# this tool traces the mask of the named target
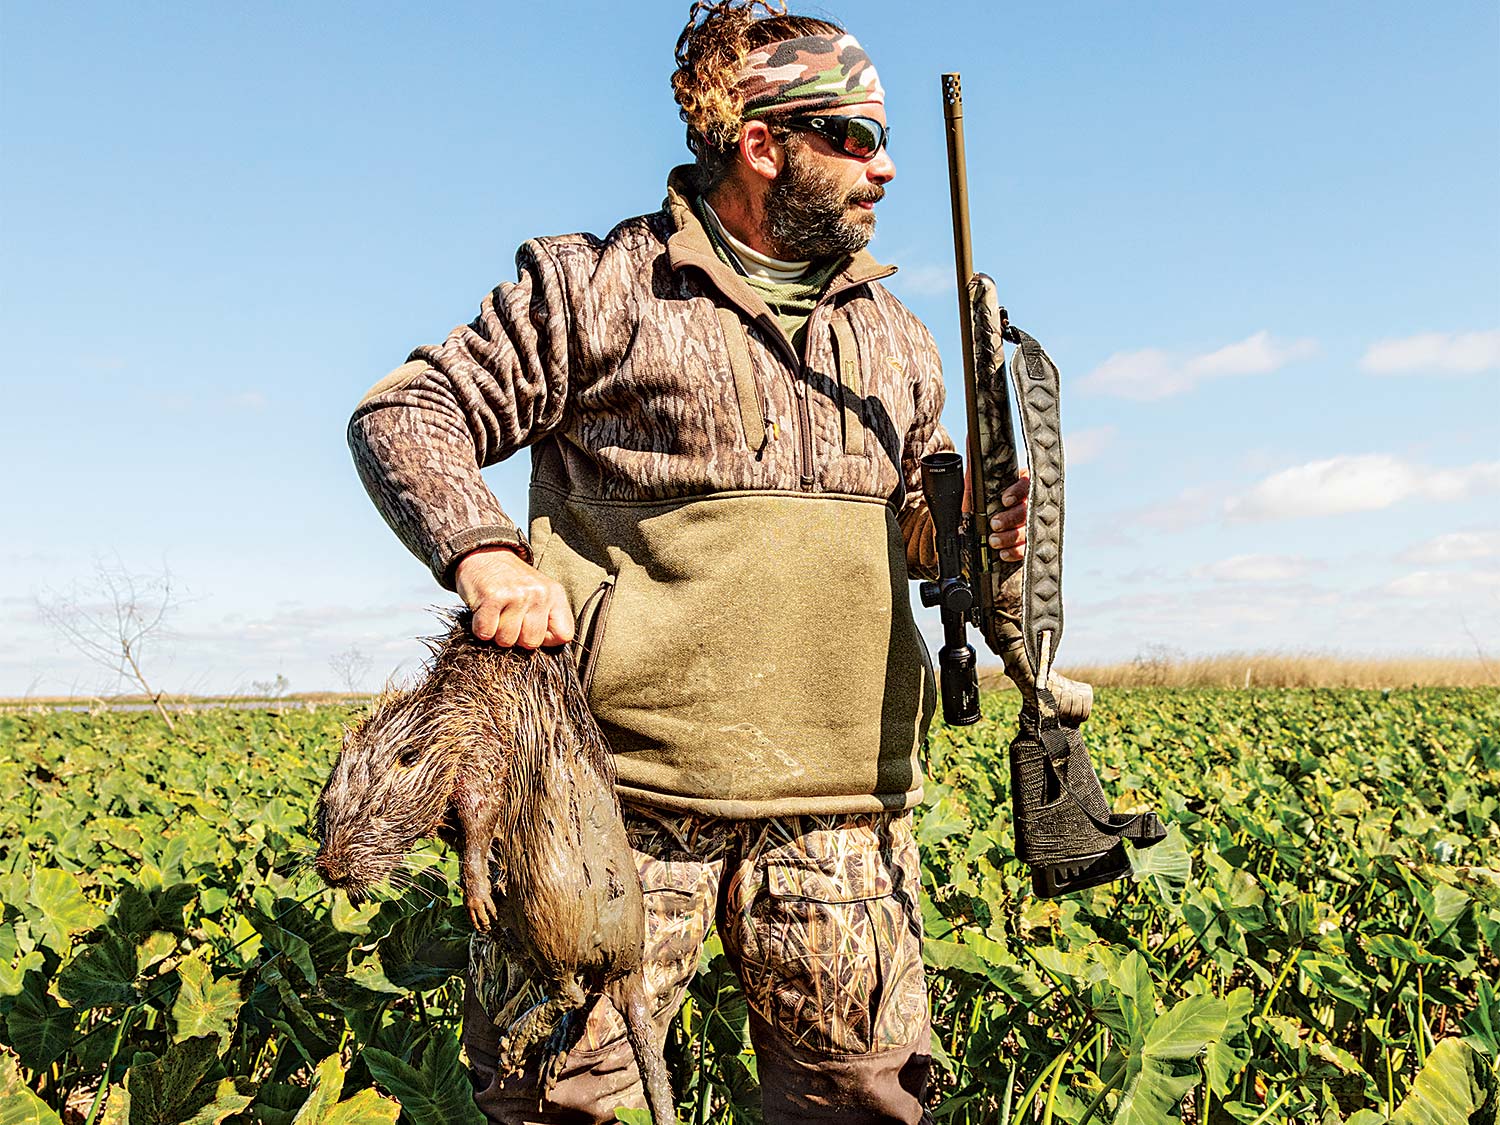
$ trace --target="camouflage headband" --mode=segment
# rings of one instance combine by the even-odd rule
[[[884,92],[873,64],[854,37],[846,33],[839,36],[813,35],[769,44],[750,53],[741,66],[735,84],[735,93],[743,99],[742,118],[748,120],[772,114],[814,111],[848,105],[884,102]]]

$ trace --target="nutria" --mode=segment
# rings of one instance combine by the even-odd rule
[[[583,1021],[565,1018],[605,994],[622,1015],[656,1125],[676,1120],[663,1059],[654,1039],[643,974],[644,906],[639,878],[621,818],[612,753],[589,711],[568,649],[505,649],[471,637],[467,612],[453,615],[447,636],[434,640],[426,677],[414,687],[382,695],[359,726],[349,732],[317,804],[317,831],[321,844],[313,865],[326,882],[358,900],[391,876],[417,841],[439,835],[460,850],[464,900],[476,931],[493,935],[529,969],[549,999],[529,1011],[501,1038],[500,1067],[505,1073],[518,1069],[531,1049],[550,1037],[552,1073]]]

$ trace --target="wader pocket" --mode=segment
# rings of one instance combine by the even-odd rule
[[[764,869],[764,892],[751,907],[753,918],[742,960],[747,1000],[792,1044],[828,1056],[862,1055],[906,1047],[926,1035],[928,1008],[921,956],[920,924],[913,919],[912,887],[897,890],[914,878],[899,859],[897,871],[887,871],[879,853],[797,861],[771,860]]]
[[[585,699],[588,695],[596,665],[597,652],[602,640],[617,577],[611,574],[606,576],[597,589],[585,600],[576,617],[574,638],[570,645]]]

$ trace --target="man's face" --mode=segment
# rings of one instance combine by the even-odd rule
[[[846,155],[820,135],[801,131],[794,132],[784,147],[784,167],[771,183],[765,205],[764,235],[780,257],[791,261],[849,255],[865,247],[873,236],[875,225],[874,205],[884,196],[885,184],[894,177],[895,167],[884,147],[874,157],[864,160]],[[885,125],[884,106],[874,103],[842,108],[839,113],[873,118]]]

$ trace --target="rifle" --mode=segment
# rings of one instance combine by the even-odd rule
[[[1031,867],[1035,894],[1050,898],[1129,877],[1132,869],[1122,841],[1148,848],[1166,837],[1156,813],[1117,814],[1110,808],[1079,729],[1092,707],[1092,688],[1059,675],[1053,668],[1063,629],[1061,589],[1064,455],[1058,409],[1059,371],[1035,339],[1011,324],[990,276],[973,272],[959,74],[942,75],[962,337],[968,436],[968,484],[974,513],[963,513],[964,459],[957,453],[938,453],[922,459],[923,485],[937,534],[939,581],[921,583],[922,604],[940,607],[945,642],[939,654],[944,720],[952,725],[970,725],[980,718],[976,653],[966,638],[966,627],[976,626],[1022,695],[1017,734],[1008,748],[1017,855]],[[1019,478],[1017,449],[1007,382],[1006,341],[1015,347],[1011,369],[1031,477],[1025,562],[1006,562],[988,544],[987,514],[1003,507],[999,497]]]

